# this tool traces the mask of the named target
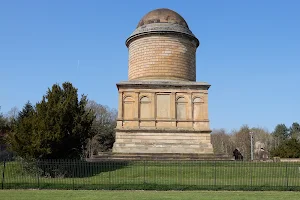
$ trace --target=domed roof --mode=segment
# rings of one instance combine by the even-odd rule
[[[144,16],[140,21],[137,26],[137,28],[144,25],[155,23],[165,23],[178,24],[188,28],[188,26],[184,18],[174,11],[169,9],[163,8],[159,9],[158,9],[151,11]]]
[[[140,21],[137,26],[137,27],[134,31],[125,42],[127,47],[128,47],[130,42],[134,40],[134,39],[144,35],[155,34],[168,34],[170,33],[184,35],[191,38],[196,42],[196,46],[198,47],[199,45],[199,41],[191,31],[183,17],[174,11],[164,8],[160,8],[162,9],[158,9],[151,11],[144,16]]]

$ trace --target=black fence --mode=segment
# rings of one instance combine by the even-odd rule
[[[18,160],[16,161],[3,161],[0,163],[1,183],[0,187],[3,189],[86,189],[109,189],[114,190],[118,189],[122,190],[126,189],[131,190],[237,190],[300,190],[300,163],[251,162],[231,161],[130,161],[112,161],[90,162],[75,160],[43,160],[30,162]]]

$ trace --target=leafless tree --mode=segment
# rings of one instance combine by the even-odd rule
[[[99,104],[94,101],[89,101],[87,107],[87,109],[91,109],[94,113],[95,115],[95,119],[93,123],[91,138],[89,139],[87,147],[88,151],[87,156],[90,157],[95,154],[99,152],[110,151],[115,140],[115,133],[114,129],[116,126],[117,111],[106,106]]]

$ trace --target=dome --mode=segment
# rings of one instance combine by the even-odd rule
[[[148,13],[141,19],[133,33],[127,38],[126,43],[129,52],[128,67],[128,77],[129,81],[147,81],[151,80],[186,81],[196,81],[196,50],[199,45],[199,41],[191,31],[186,22],[178,13],[168,9],[157,9]]]
[[[136,29],[134,31],[127,39],[125,43],[127,47],[128,47],[131,41],[142,36],[152,34],[168,34],[170,33],[175,34],[184,35],[190,38],[195,41],[197,46],[199,46],[199,41],[192,32],[189,28],[187,23],[184,19],[184,18],[174,11],[164,8],[160,8],[162,9],[156,9],[146,14],[139,22]]]
[[[187,28],[189,27],[184,19],[184,18],[174,11],[169,9],[163,8],[159,9],[158,9],[151,11],[144,16],[140,21],[137,26],[137,28],[148,24],[157,23],[163,23],[178,24]]]

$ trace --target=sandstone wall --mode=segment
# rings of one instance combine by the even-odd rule
[[[196,57],[195,59],[196,48],[197,48],[195,43],[186,37],[182,37],[174,34],[172,35],[150,35],[141,37],[134,40],[129,44],[129,80],[157,80],[161,79],[168,80],[181,80],[196,81]]]

